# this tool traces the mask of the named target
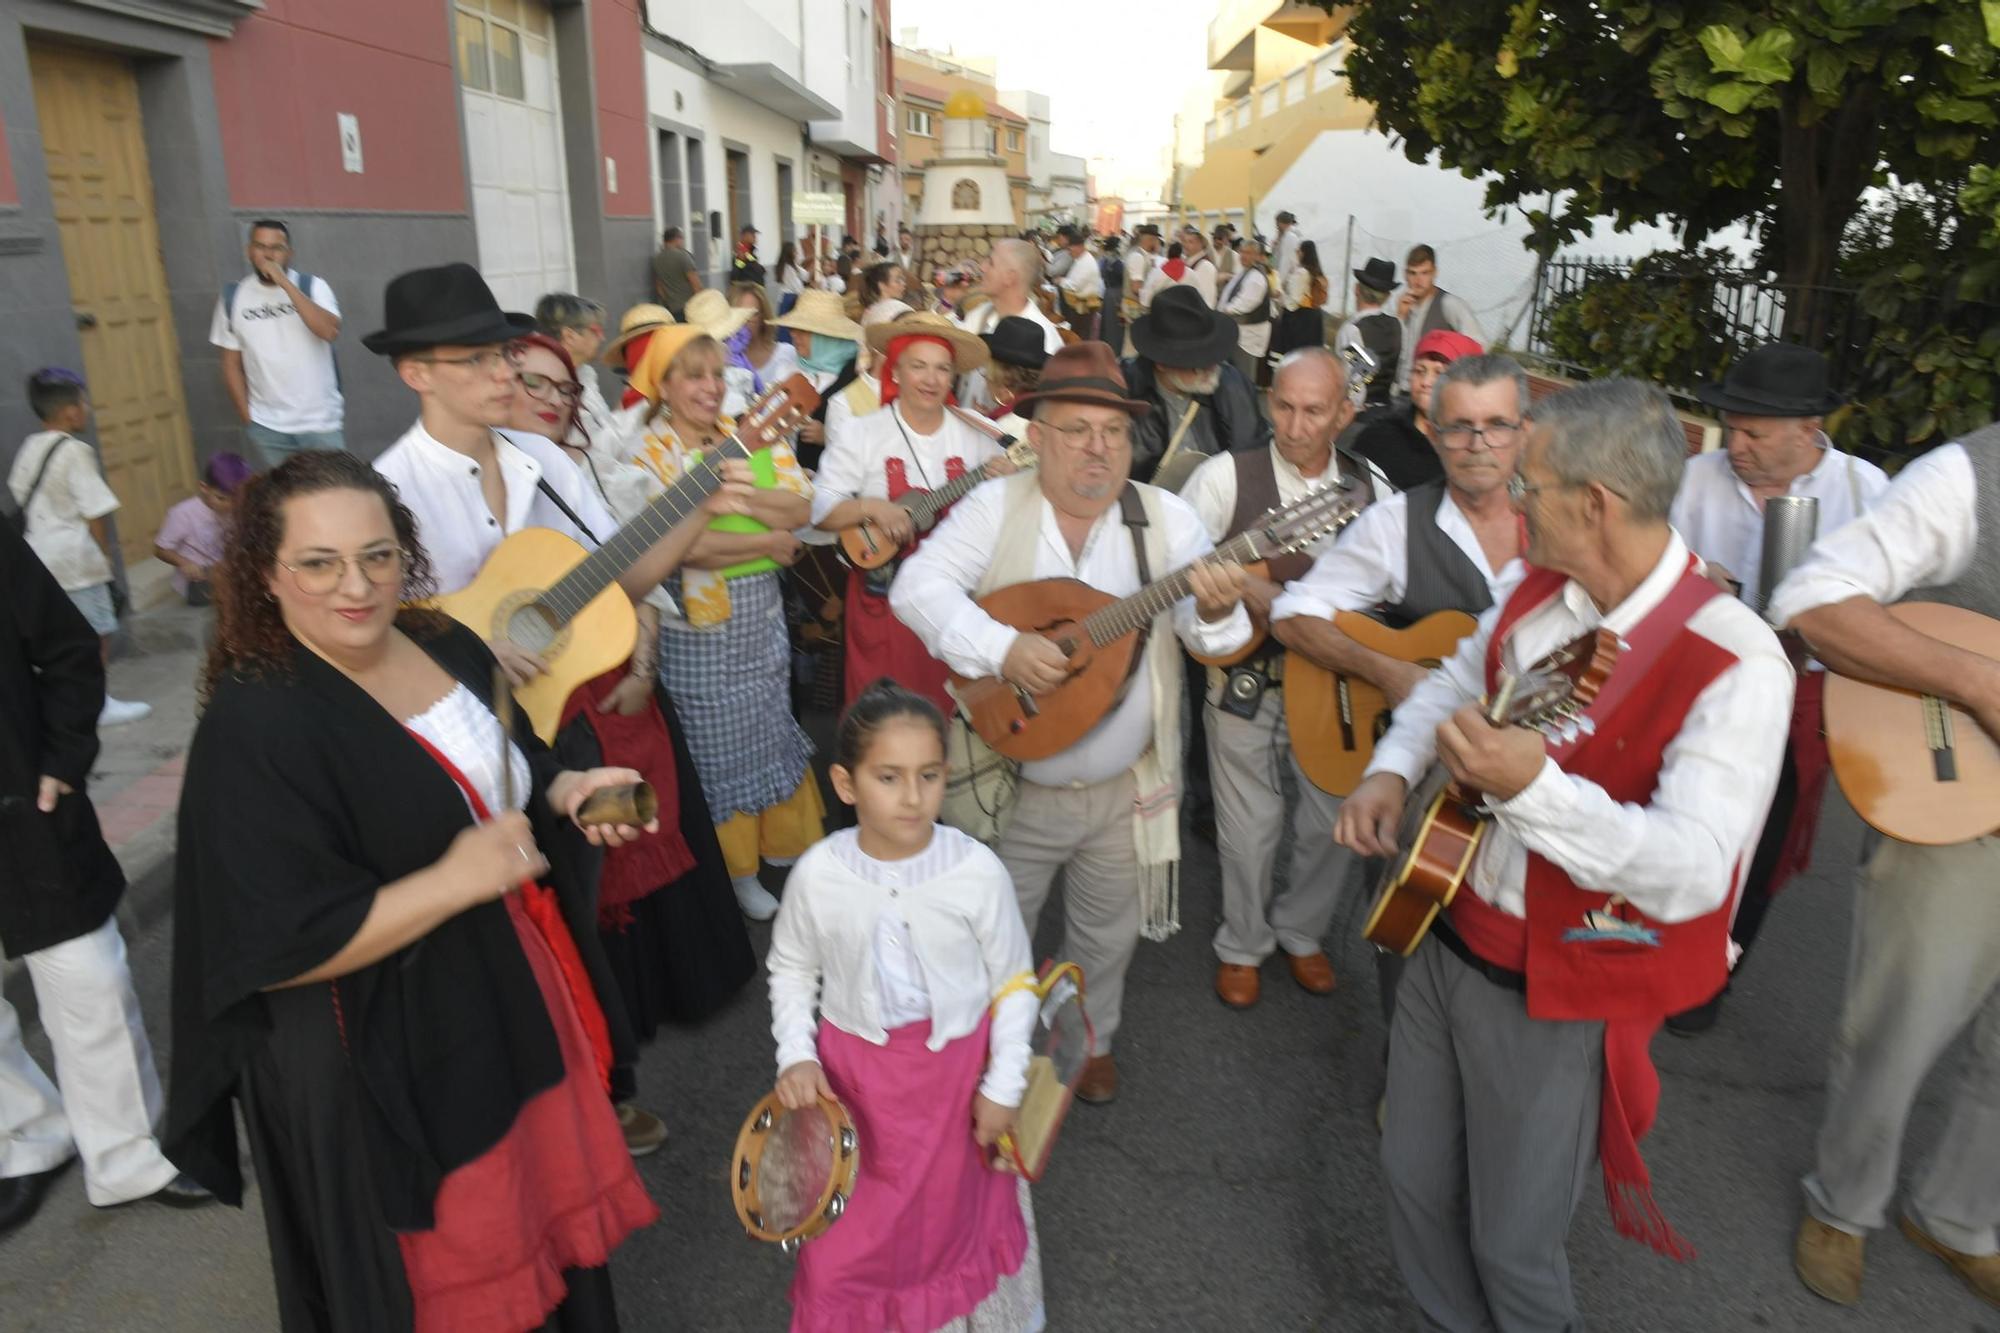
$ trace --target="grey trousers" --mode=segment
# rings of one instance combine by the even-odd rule
[[[1085,976],[1085,1009],[1095,1033],[1093,1054],[1107,1054],[1121,1021],[1125,978],[1137,947],[1141,917],[1134,824],[1135,780],[1130,772],[1105,782],[1077,788],[1048,787],[1022,781],[1012,821],[994,849],[1013,880],[1020,909],[1031,939],[1058,870],[1064,872],[1065,931],[1060,958],[1079,964]]]
[[[1496,985],[1428,937],[1410,960],[1399,986],[1391,1033],[1386,1125],[1380,1147],[1388,1183],[1391,1246],[1400,1271],[1430,1326],[1455,1332],[1544,1333],[1582,1328],[1572,1295],[1565,1239],[1582,1190],[1594,1180],[1603,1061],[1603,1023],[1532,1020],[1526,1014],[1523,994]]]
[[[1296,957],[1320,953],[1337,906],[1352,854],[1331,839],[1342,799],[1322,792],[1299,770],[1283,723],[1281,690],[1268,689],[1255,721],[1207,705],[1205,721],[1222,881],[1222,921],[1214,937],[1214,949],[1221,962],[1257,966],[1280,947]],[[1272,874],[1288,814],[1279,766],[1290,768],[1296,787],[1291,820],[1294,836],[1287,889],[1274,899]]]
[[[1953,846],[1921,847],[1885,840],[1858,883],[1847,990],[1830,1066],[1827,1111],[1820,1131],[1815,1170],[1803,1181],[1809,1210],[1830,1226],[1858,1235],[1883,1225],[1898,1182],[1900,1149],[1911,1107],[1934,1063],[1970,1024],[1972,1033],[1964,1080],[1955,1094],[1944,1138],[1908,1201],[1911,1216],[1932,1238],[1971,1255],[2000,1252],[2000,971],[2000,836]]]

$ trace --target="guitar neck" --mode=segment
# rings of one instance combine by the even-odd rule
[[[1102,646],[1143,627],[1190,593],[1189,574],[1196,565],[1249,562],[1264,557],[1252,531],[1246,531],[1220,545],[1202,559],[1149,584],[1134,594],[1106,606],[1084,619],[1082,627],[1092,643]]]
[[[677,525],[696,511],[722,484],[721,466],[725,461],[748,459],[748,450],[733,434],[687,468],[682,477],[631,521],[543,593],[539,602],[556,617],[558,628],[579,613]]]
[[[912,496],[902,504],[921,524],[933,518],[979,485],[993,478],[994,459],[974,470],[967,472],[939,489]]]

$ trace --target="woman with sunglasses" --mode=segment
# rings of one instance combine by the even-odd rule
[[[361,1331],[617,1327],[607,1260],[624,1238],[659,1215],[634,1169],[604,1090],[610,1058],[608,1028],[558,901],[587,891],[591,843],[617,848],[658,827],[582,828],[576,814],[592,792],[639,778],[627,768],[566,769],[520,714],[497,707],[494,655],[468,628],[414,604],[437,590],[415,518],[383,475],[344,452],[303,453],[247,485],[215,584],[218,622],[201,687],[206,706],[189,753],[177,834],[173,1084],[166,1133],[168,1155],[230,1204],[242,1199],[235,1113],[240,1107],[265,1213],[282,1327]]]
[[[599,938],[636,1041],[650,1042],[662,1021],[693,1023],[724,1004],[756,971],[755,956],[735,898],[700,780],[673,705],[657,682],[656,666],[662,609],[672,606],[663,588],[635,603],[640,632],[628,662],[577,689],[565,709],[565,722],[589,727],[607,763],[638,769],[659,793],[667,817],[660,836],[607,852],[599,885],[597,916]],[[653,474],[610,453],[575,419],[577,372],[562,346],[538,333],[521,340],[517,372],[523,392],[517,397],[513,427],[558,441],[620,525],[629,523],[666,488]],[[614,1068],[612,1093],[629,1146],[636,1156],[652,1152],[665,1141],[667,1130],[659,1118],[635,1105],[636,1077],[631,1065]]]

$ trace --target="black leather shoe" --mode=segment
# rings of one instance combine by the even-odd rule
[[[1726,991],[1717,995],[1709,1002],[1666,1018],[1664,1025],[1669,1032],[1678,1037],[1694,1037],[1708,1032],[1716,1026]]]
[[[62,1172],[63,1166],[48,1171],[12,1177],[0,1178],[0,1234],[4,1234],[26,1222],[36,1213],[50,1184]]]
[[[191,1177],[183,1173],[178,1175],[155,1193],[146,1197],[151,1201],[177,1208],[188,1209],[205,1206],[216,1202],[215,1196]]]

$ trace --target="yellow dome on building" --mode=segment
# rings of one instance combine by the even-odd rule
[[[984,120],[987,114],[986,102],[977,94],[969,90],[961,90],[952,94],[944,105],[944,114],[946,118]]]

